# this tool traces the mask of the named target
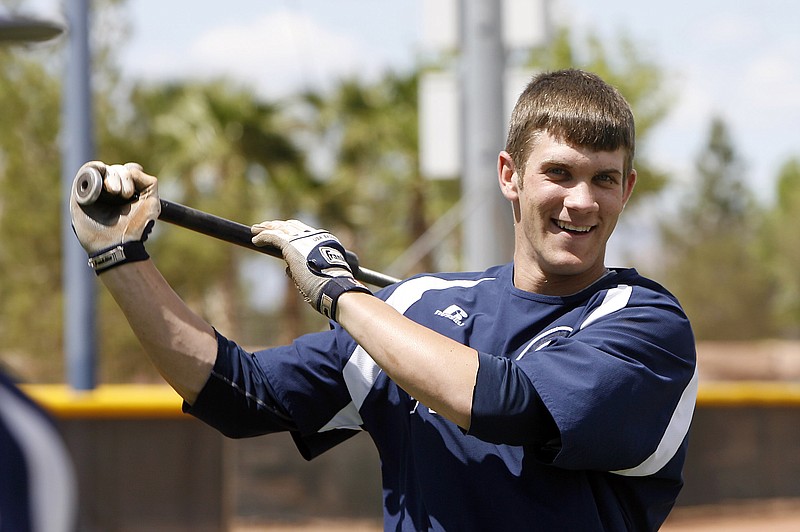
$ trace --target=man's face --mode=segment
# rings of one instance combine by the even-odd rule
[[[517,175],[510,157],[503,151],[500,156],[498,166],[501,188],[514,207],[515,223],[515,284],[520,288],[541,293],[568,294],[580,290],[601,276],[606,271],[604,263],[606,244],[631,193],[636,179],[636,171],[624,176],[625,152],[621,149],[611,152],[604,151],[598,152],[587,148],[571,146],[544,132],[538,136],[526,163],[524,176]]]

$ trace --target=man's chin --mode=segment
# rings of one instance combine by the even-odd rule
[[[601,272],[604,268],[602,264],[595,261],[588,261],[575,257],[570,257],[569,260],[565,259],[555,261],[549,265],[548,273],[555,277],[570,277],[591,276],[594,270]]]

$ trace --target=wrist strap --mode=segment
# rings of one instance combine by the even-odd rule
[[[127,263],[147,260],[149,256],[145,249],[143,241],[131,241],[108,248],[89,257],[88,264],[94,270],[97,275],[110,269]]]
[[[324,286],[320,294],[317,304],[317,308],[323,315],[332,320],[336,321],[338,298],[344,293],[350,291],[355,291],[370,294],[373,293],[359,282],[353,278],[348,276],[331,278]]]

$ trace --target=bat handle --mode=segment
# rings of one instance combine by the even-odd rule
[[[103,183],[104,173],[99,169],[92,166],[87,166],[80,171],[73,183],[73,193],[79,205],[88,206],[97,203],[116,205],[121,205],[137,200],[136,194],[130,198],[124,198],[118,195],[108,193],[104,188]]]

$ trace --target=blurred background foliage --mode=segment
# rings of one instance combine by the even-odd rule
[[[265,101],[252,90],[227,79],[158,84],[124,81],[117,53],[129,28],[119,27],[92,35],[97,159],[112,162],[136,161],[157,177],[164,198],[247,224],[273,218],[300,218],[332,229],[371,269],[384,270],[459,200],[458,180],[427,180],[419,173],[417,99],[419,73],[433,66],[420,64],[414,72],[387,72],[375,82],[342,79],[332,91],[300,93],[281,101]],[[638,129],[636,166],[640,177],[634,197],[658,223],[656,254],[641,271],[669,286],[683,302],[700,339],[796,338],[800,332],[800,226],[792,219],[800,207],[800,157],[785,161],[771,204],[759,204],[748,186],[747,171],[721,118],[709,124],[706,145],[697,147],[697,164],[691,176],[672,176],[648,160],[648,138],[668,113],[677,95],[669,84],[670,74],[639,52],[635,43],[624,35],[609,44],[592,35],[577,37],[562,27],[547,47],[531,51],[524,63],[539,69],[577,67],[593,70],[620,88],[635,110]],[[0,362],[23,380],[37,382],[63,381],[61,259],[60,241],[61,167],[59,138],[63,41],[44,45],[0,48],[0,187],[0,338]],[[254,347],[286,342],[300,333],[327,327],[300,299],[277,261],[167,224],[159,224],[147,248],[176,291],[222,332]],[[160,382],[110,297],[101,288],[98,292],[99,382]],[[458,268],[459,236],[454,230],[429,254],[398,275]],[[124,0],[95,1],[94,26],[125,23],[114,15]]]

